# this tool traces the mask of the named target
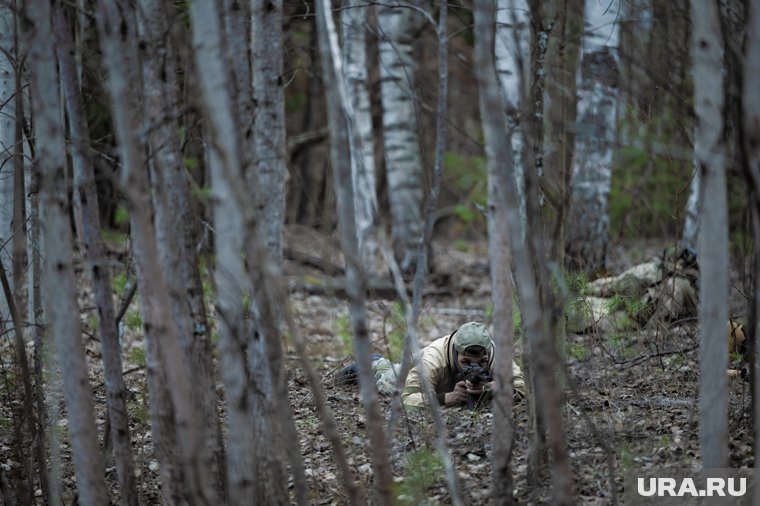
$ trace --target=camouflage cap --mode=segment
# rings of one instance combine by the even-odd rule
[[[453,342],[453,346],[459,353],[463,353],[469,346],[481,346],[490,352],[492,347],[492,343],[490,334],[487,328],[484,324],[476,322],[468,322],[459,327],[454,334]]]

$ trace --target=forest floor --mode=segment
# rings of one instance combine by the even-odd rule
[[[567,375],[563,415],[578,504],[612,504],[611,468],[618,501],[624,501],[623,482],[635,469],[700,468],[698,436],[698,393],[699,363],[697,325],[694,320],[616,335],[587,334],[566,336]],[[449,280],[443,285],[429,287],[420,321],[420,334],[425,343],[450,332],[467,320],[486,320],[486,309],[491,305],[486,244],[461,251],[439,244],[435,254],[439,278]],[[330,407],[336,415],[357,477],[366,487],[370,487],[369,458],[363,412],[357,388],[334,386],[331,377],[342,366],[341,343],[334,337],[341,325],[327,322],[340,322],[346,315],[345,301],[299,294],[295,300],[305,333],[314,343],[325,339],[325,353],[314,355],[321,360]],[[433,452],[434,426],[429,412],[410,411],[393,438],[391,456],[400,504],[451,504],[444,473]],[[449,446],[459,477],[465,504],[490,505],[490,468],[492,416],[490,409],[471,412],[463,408],[443,410],[448,428]],[[301,445],[309,474],[316,504],[342,504],[342,494],[325,435],[318,431],[304,434]],[[729,381],[730,456],[732,468],[753,466],[749,384],[739,377]],[[515,428],[513,463],[517,504],[552,504],[549,475],[539,477],[540,487],[528,486],[526,456],[528,442],[526,401],[520,401],[514,408]],[[650,241],[615,248],[610,270],[614,274],[659,254],[669,243]],[[374,300],[369,305],[377,351],[383,352],[394,331],[392,302]],[[317,424],[310,394],[301,374],[294,368],[291,398],[298,425]],[[732,317],[746,316],[738,279],[732,286]],[[382,399],[383,413],[389,413],[389,400]]]
[[[699,468],[698,421],[699,358],[696,321],[686,321],[679,324],[614,335],[588,334],[567,336],[567,379],[562,411],[578,504],[612,504],[614,494],[622,501],[624,478],[636,469]],[[329,406],[336,417],[355,479],[368,491],[372,480],[366,425],[358,388],[333,385],[334,374],[352,360],[346,301],[325,288],[324,268],[304,267],[304,254],[321,254],[308,239],[298,261],[285,262],[292,288],[291,303],[300,331],[309,344],[313,363],[321,372]],[[447,244],[436,244],[434,281],[428,284],[418,327],[423,346],[468,320],[488,321],[490,289],[486,243],[457,248]],[[440,462],[433,450],[435,427],[427,410],[407,411],[390,443],[396,494],[399,504],[447,504],[451,502]],[[289,392],[313,504],[345,504],[345,498],[328,440],[322,432],[309,387],[294,355],[287,349]],[[152,453],[143,347],[137,303],[133,302],[125,320],[124,351],[132,434],[143,504],[159,504],[158,465]],[[443,411],[448,428],[450,449],[466,505],[490,505],[490,468],[492,417],[490,410],[447,409]],[[732,467],[753,466],[749,384],[740,378],[729,381],[730,458]],[[514,408],[515,428],[513,466],[517,504],[551,504],[550,476],[538,476],[539,487],[528,486],[526,459],[528,440],[526,403],[520,400]],[[372,298],[367,303],[375,351],[393,356],[405,331],[399,306],[390,299]],[[61,399],[52,415],[60,443],[62,494],[65,504],[73,504],[75,484],[67,435],[65,407]],[[652,241],[613,247],[610,272],[615,273],[654,256],[670,244]],[[86,343],[96,404],[96,418],[101,431],[105,426],[105,395],[98,342],[92,337]],[[732,284],[732,316],[745,316],[740,284]],[[93,304],[85,291],[80,302],[84,327],[92,323]],[[8,451],[12,432],[0,426],[0,448]],[[109,484],[116,495],[115,469],[112,462],[106,467]],[[2,340],[2,357],[11,357],[10,340]],[[388,416],[390,400],[381,398],[382,411]],[[9,420],[8,405],[0,408],[0,418]],[[335,263],[336,259],[321,255],[325,261]],[[0,464],[11,465],[5,457]]]

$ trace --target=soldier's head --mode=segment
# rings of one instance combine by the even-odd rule
[[[456,360],[456,365],[459,370],[468,365],[476,364],[487,369],[493,350],[493,345],[490,334],[486,326],[480,323],[474,322],[468,322],[459,327],[454,334],[453,338],[453,347],[456,352],[454,355]]]

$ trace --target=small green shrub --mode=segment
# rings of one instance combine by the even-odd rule
[[[341,344],[340,352],[344,355],[350,355],[353,351],[353,334],[351,328],[349,316],[347,314],[339,315],[336,321],[337,335]]]
[[[126,273],[121,273],[117,275],[110,278],[111,289],[118,297],[122,297],[124,294],[128,279]]]
[[[430,505],[434,504],[429,498],[429,489],[442,479],[443,465],[437,453],[430,449],[421,449],[407,455],[406,474],[402,480],[394,484],[396,498],[399,505]]]
[[[127,354],[127,359],[132,363],[138,366],[144,367],[146,364],[146,356],[144,348],[141,346],[133,346]]]
[[[125,316],[124,322],[127,327],[132,330],[138,330],[142,327],[143,321],[140,312],[136,310],[128,310]]]

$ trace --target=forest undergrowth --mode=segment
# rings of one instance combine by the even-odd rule
[[[611,504],[613,492],[622,500],[624,477],[638,469],[698,467],[701,459],[698,444],[698,375],[697,322],[690,320],[617,335],[590,334],[568,335],[564,346],[566,362],[564,421],[578,500],[584,504]],[[312,361],[321,373],[329,405],[336,418],[354,476],[367,492],[371,489],[372,475],[365,420],[358,388],[333,385],[334,374],[352,359],[346,324],[346,301],[332,294],[291,293],[291,305],[301,332],[310,345]],[[440,243],[436,249],[436,267],[444,274],[437,285],[428,287],[419,324],[419,333],[425,344],[470,320],[489,320],[490,292],[485,244],[456,249]],[[433,448],[435,434],[431,416],[425,411],[405,411],[391,442],[391,456],[398,504],[449,504],[450,500],[442,466]],[[327,438],[323,434],[311,391],[294,354],[286,347],[289,393],[313,504],[345,504],[345,497]],[[159,504],[158,464],[152,452],[143,346],[137,304],[133,302],[125,319],[123,340],[124,364],[133,443],[143,504]],[[443,412],[449,430],[449,444],[466,504],[490,504],[492,415],[490,408],[481,410],[448,409]],[[752,467],[749,384],[739,376],[729,382],[730,457],[733,467]],[[515,425],[513,461],[516,498],[519,504],[550,504],[551,498],[550,475],[538,476],[540,487],[528,486],[526,456],[528,439],[525,401],[518,401],[514,409]],[[372,299],[367,304],[375,350],[389,356],[398,353],[397,334],[404,334],[397,304],[390,300]],[[66,409],[61,397],[51,403],[50,422],[58,444],[63,503],[75,504],[75,482],[67,433]],[[93,334],[85,337],[101,441],[106,427],[105,394],[99,344]],[[619,250],[612,268],[624,268],[655,253],[663,245],[654,243]],[[0,453],[8,456],[12,438],[10,405],[0,407]],[[6,389],[13,354],[8,338],[1,345],[0,389]],[[291,279],[314,283],[320,273],[288,261],[285,269]],[[92,306],[87,293],[81,293],[82,323],[92,325]],[[118,501],[115,469],[112,463],[106,468],[112,501]],[[382,397],[383,412],[388,416],[390,400]],[[5,456],[0,464],[7,467],[18,464]],[[5,399],[13,397],[4,391],[0,396]],[[731,306],[742,307],[741,299]],[[223,396],[221,382],[216,389]],[[610,486],[611,468],[614,490]]]

